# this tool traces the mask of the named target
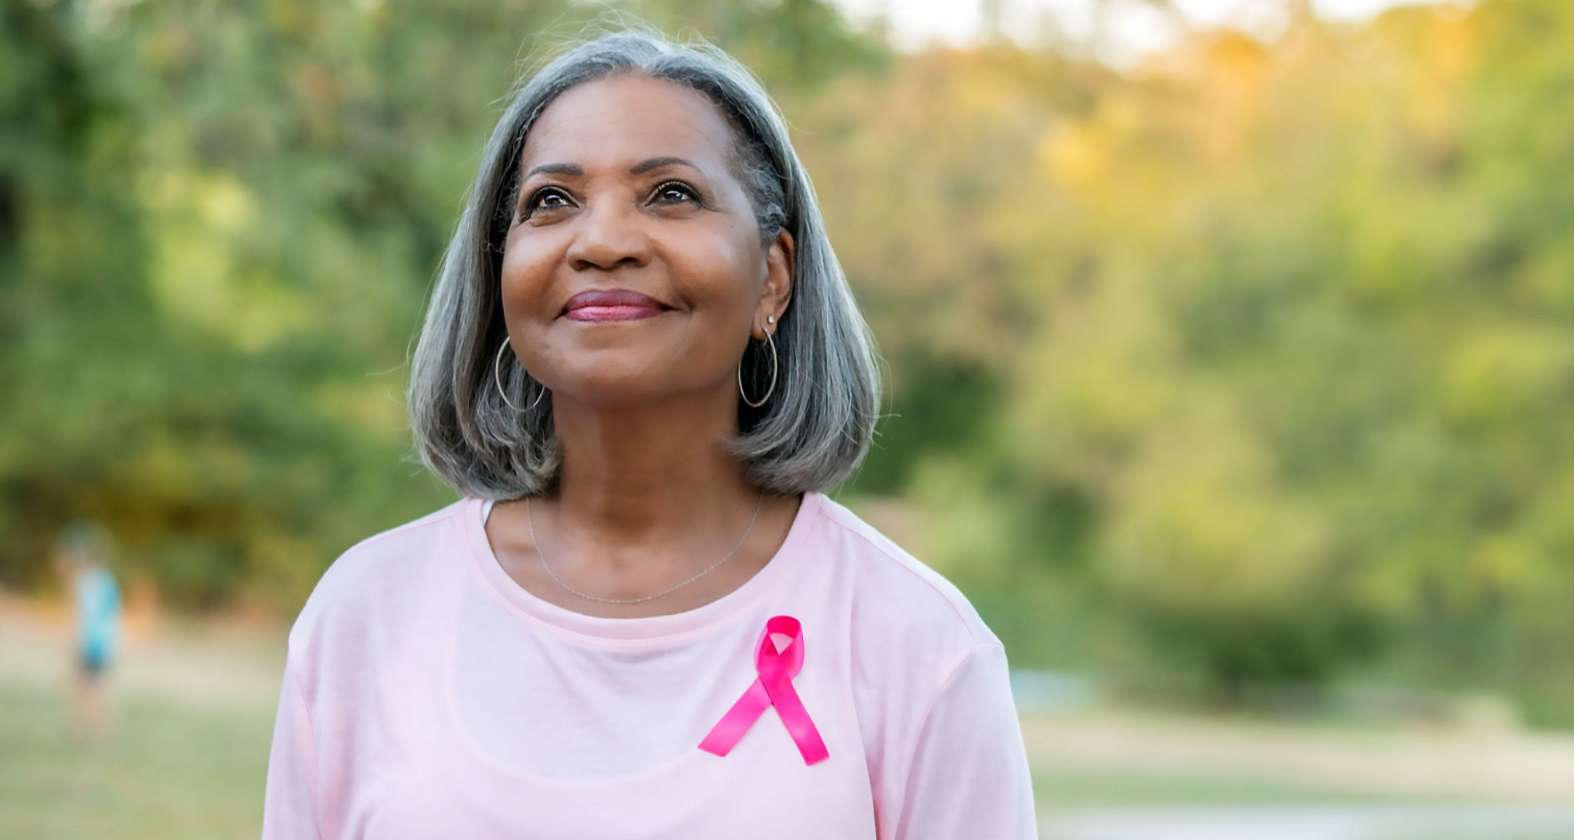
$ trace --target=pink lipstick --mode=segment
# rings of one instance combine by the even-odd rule
[[[571,297],[565,306],[563,314],[568,318],[579,321],[617,321],[643,319],[661,314],[669,308],[651,297],[625,289],[584,291]]]

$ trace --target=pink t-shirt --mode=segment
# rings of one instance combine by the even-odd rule
[[[364,541],[341,555],[323,575],[291,630],[267,780],[264,839],[412,838],[628,840],[651,838],[954,840],[1020,840],[1037,836],[1029,773],[1002,646],[956,587],[824,494],[808,493],[777,555],[739,588],[706,605],[673,615],[619,619],[588,616],[554,605],[518,586],[495,560],[483,527],[491,504],[471,497]],[[697,748],[756,678],[756,654],[767,619],[780,614],[799,619],[803,660],[791,684],[829,756],[810,765],[774,705],[764,709],[725,756]]]

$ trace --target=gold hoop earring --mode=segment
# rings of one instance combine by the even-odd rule
[[[507,406],[517,412],[526,412],[534,408],[546,394],[548,389],[543,386],[535,399],[524,409],[520,409],[509,400],[501,385],[500,378],[500,366],[503,349],[509,346],[509,340],[506,336],[495,357],[494,364],[494,384],[498,393]]]
[[[771,375],[770,384],[764,396],[757,402],[750,400],[744,391],[742,364],[741,360],[738,369],[738,383],[740,396],[747,405],[753,408],[759,408],[766,404],[773,392],[777,381],[778,365],[777,353],[771,331],[766,329],[766,340],[771,356]]]

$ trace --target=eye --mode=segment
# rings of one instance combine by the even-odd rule
[[[659,203],[667,204],[685,201],[691,201],[696,204],[701,203],[698,192],[692,187],[681,181],[667,181],[657,186],[653,192],[652,197]]]
[[[570,206],[571,202],[562,190],[555,187],[544,187],[531,194],[525,203],[521,212],[521,218],[530,218],[538,210],[545,211],[559,209]]]

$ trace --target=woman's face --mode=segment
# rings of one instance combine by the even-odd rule
[[[557,395],[606,408],[675,397],[719,397],[719,389],[735,390],[735,369],[751,335],[762,338],[767,314],[780,318],[790,296],[792,240],[785,232],[763,245],[750,201],[730,168],[734,137],[724,117],[703,94],[670,82],[638,76],[620,76],[579,85],[562,94],[545,109],[528,134],[520,159],[518,199],[504,249],[501,273],[501,300],[513,348],[528,371]],[[585,296],[597,292],[633,294],[626,298]]]

